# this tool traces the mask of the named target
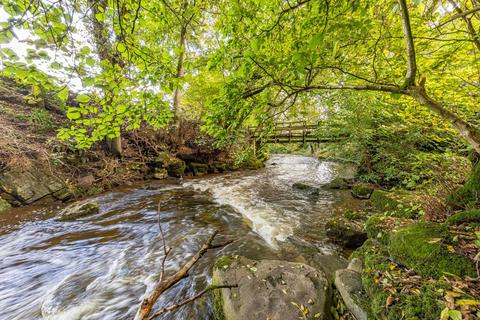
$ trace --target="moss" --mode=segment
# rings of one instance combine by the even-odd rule
[[[465,211],[457,213],[451,216],[447,219],[447,223],[450,224],[472,223],[480,223],[480,210],[472,210],[468,211]]]
[[[380,214],[374,214],[366,221],[365,225],[365,229],[369,238],[381,238],[386,236],[383,229],[384,225],[384,221],[386,217]]]
[[[406,193],[398,192],[387,192],[379,190],[374,190],[369,200],[371,205],[380,211],[384,212],[391,216],[395,217],[406,218],[416,218],[421,211],[421,206],[414,203],[414,199],[412,199],[412,195]]]
[[[445,225],[422,223],[417,223],[402,228],[397,231],[392,233],[389,237],[389,252],[393,259],[403,264],[412,269],[417,273],[424,276],[440,277],[445,273],[449,273],[461,276],[475,276],[475,269],[472,261],[465,257],[448,251],[446,246],[441,242],[448,238],[448,230]]]
[[[11,207],[10,203],[0,197],[0,212],[5,211],[10,208],[11,208]]]
[[[193,162],[189,164],[189,170],[196,176],[198,176],[203,175],[208,173],[208,168],[209,168],[207,164],[197,163]]]
[[[223,304],[222,289],[216,289],[211,291],[210,293],[212,301],[212,306],[214,318],[214,320],[225,320],[225,315],[223,309]]]
[[[462,208],[471,208],[479,206],[480,192],[480,162],[475,165],[469,178],[463,186],[448,197],[449,204],[455,207]]]
[[[361,220],[365,218],[366,214],[365,212],[357,211],[349,209],[347,209],[344,213],[343,215],[346,219],[351,220]]]
[[[352,187],[351,192],[352,196],[356,198],[363,199],[369,199],[373,191],[373,189],[371,186],[362,184],[357,184]]]
[[[232,263],[236,260],[236,257],[234,256],[223,256],[216,260],[216,261],[214,265],[214,269],[225,270],[229,268]]]
[[[369,314],[369,319],[384,319],[388,320],[411,319],[417,319],[436,320],[440,318],[440,314],[444,306],[442,302],[442,294],[437,291],[441,288],[446,288],[442,283],[426,284],[420,287],[420,294],[418,295],[411,293],[394,293],[395,303],[387,308],[386,304],[387,298],[391,293],[385,292],[383,288],[379,283],[377,276],[379,272],[383,272],[390,271],[390,259],[386,247],[372,239],[368,239],[363,246],[354,252],[353,256],[364,260],[364,268],[362,274],[362,282],[365,292],[355,297],[357,301]]]

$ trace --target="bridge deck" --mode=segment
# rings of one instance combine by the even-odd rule
[[[263,142],[268,143],[295,143],[318,142],[316,143],[334,141],[339,139],[336,137],[319,137],[315,134],[319,124],[308,124],[304,121],[297,121],[295,122],[277,123],[273,129],[269,130],[264,130],[253,127],[248,128],[249,135],[252,139],[257,140],[261,138],[264,138]]]

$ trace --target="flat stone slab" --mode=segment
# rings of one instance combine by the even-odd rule
[[[237,284],[239,288],[215,290],[215,307],[216,319],[237,320],[278,320],[301,319],[305,316],[309,319],[325,319],[330,290],[327,280],[323,272],[305,264],[274,260],[264,260],[256,261],[237,256],[227,256],[219,259],[215,265],[213,275],[213,284]]]

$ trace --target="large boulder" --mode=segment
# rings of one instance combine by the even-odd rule
[[[363,222],[358,220],[350,220],[344,217],[334,217],[327,222],[326,227],[326,235],[334,242],[346,247],[351,248],[356,248],[362,245],[367,239],[367,234],[364,229]]]
[[[274,320],[297,319],[306,317],[310,319],[327,319],[327,304],[329,300],[329,285],[324,273],[305,264],[274,260],[264,260],[256,261],[237,256],[227,256],[219,259],[215,265],[213,275],[213,284],[237,284],[238,288],[214,290],[214,306],[216,319],[235,320],[250,320],[267,319]]]
[[[99,207],[97,203],[93,202],[76,202],[66,207],[57,215],[57,219],[64,221],[73,220],[90,215],[97,214],[99,211]]]
[[[10,203],[5,200],[4,199],[0,197],[0,212],[5,211],[8,209],[12,208],[11,207]]]
[[[9,201],[16,205],[23,205],[30,204],[49,195],[54,195],[56,194],[64,196],[62,190],[66,190],[65,184],[58,178],[47,172],[41,168],[35,166],[27,170],[5,170],[0,173],[0,191],[2,191],[10,197]]]

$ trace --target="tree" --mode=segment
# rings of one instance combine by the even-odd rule
[[[248,114],[260,114],[272,107],[267,104],[258,106],[259,99],[251,98],[269,92],[269,97],[276,96],[276,110],[290,105],[301,95],[327,91],[348,90],[386,92],[396,96],[408,96],[451,123],[476,151],[480,151],[480,133],[478,128],[457,113],[454,109],[469,118],[473,114],[475,100],[470,93],[471,87],[478,91],[478,85],[464,80],[478,75],[478,65],[473,38],[462,37],[450,25],[453,20],[442,25],[442,21],[448,14],[435,13],[441,8],[445,9],[439,1],[407,6],[406,0],[399,0],[396,4],[389,1],[313,1],[306,0],[293,3],[251,1],[241,4],[224,3],[223,11],[227,12],[218,26],[227,41],[224,45],[225,56],[222,67],[227,68],[232,74],[225,87],[224,95],[211,104],[214,122],[226,116],[227,126],[230,120],[225,112],[226,105],[233,104],[241,110],[249,110]],[[450,65],[443,64],[442,57],[455,54],[458,61]],[[479,22],[474,11],[469,11],[471,24],[478,26]],[[453,81],[442,74],[446,71],[454,73],[460,80]],[[427,93],[426,74],[433,84]],[[459,93],[464,93],[460,100],[452,99]],[[244,101],[238,102],[241,98],[250,99],[252,104]],[[248,27],[242,26],[242,21],[249,21]],[[443,33],[438,28],[447,28]],[[458,102],[466,103],[457,107]],[[417,48],[421,48],[420,56]]]

